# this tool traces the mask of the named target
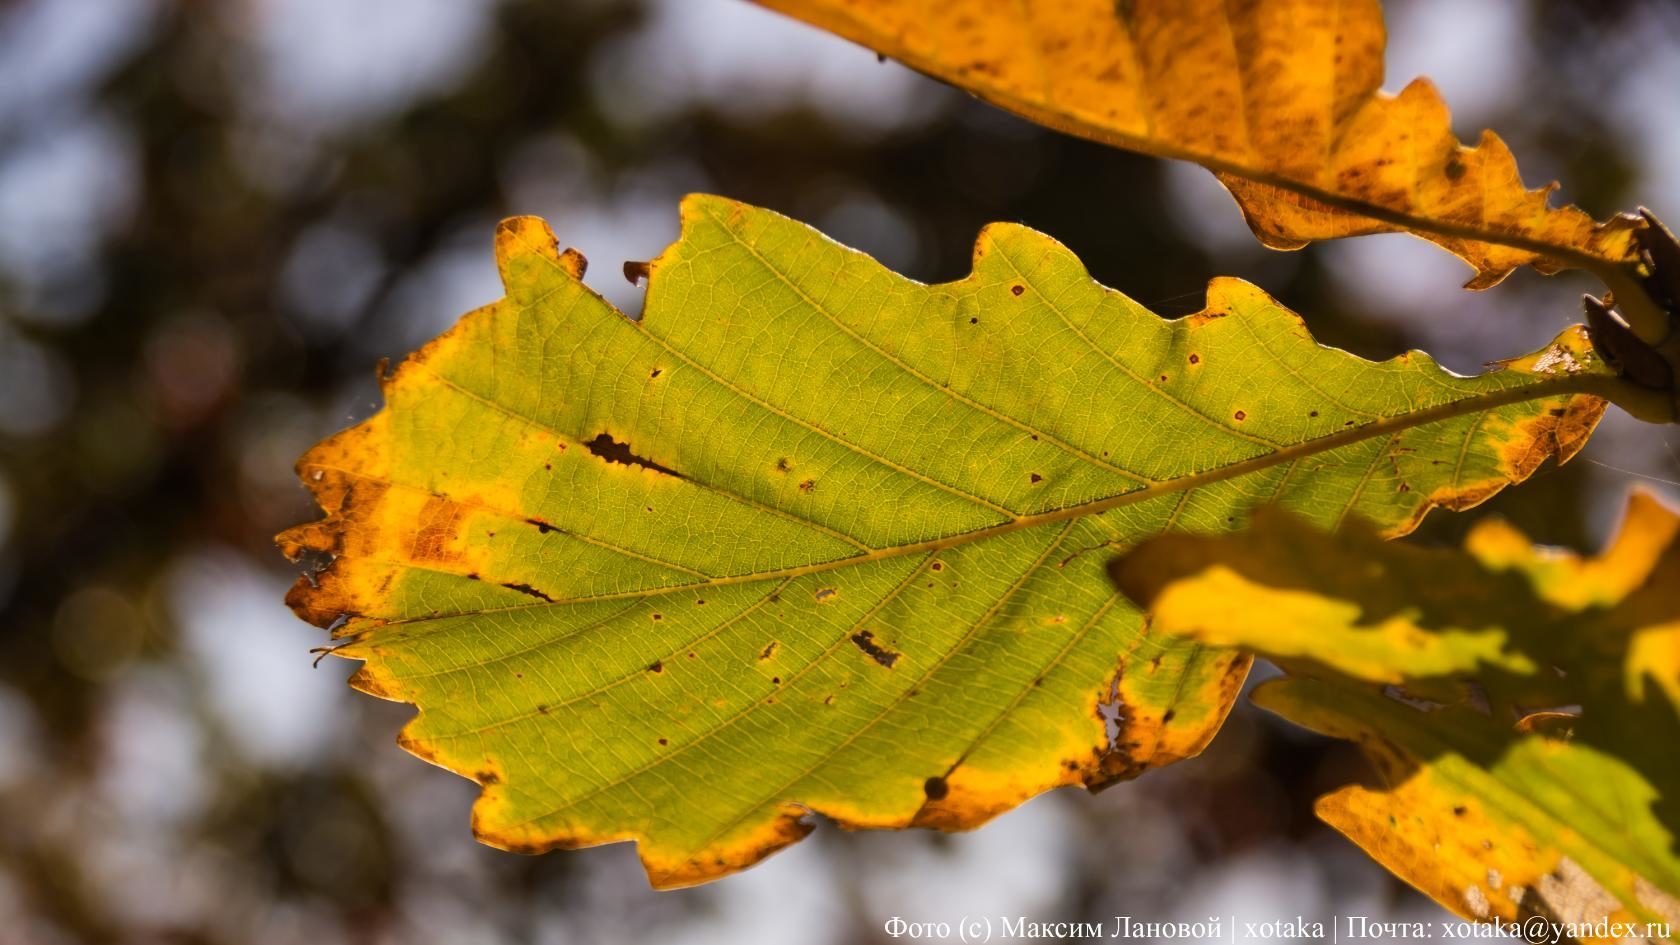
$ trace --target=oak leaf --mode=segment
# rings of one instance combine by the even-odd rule
[[[1475,267],[1469,288],[1488,288],[1525,263],[1547,274],[1568,266],[1591,269],[1630,301],[1641,291],[1630,277],[1638,218],[1622,214],[1601,225],[1576,207],[1550,207],[1551,186],[1527,189],[1505,142],[1488,130],[1470,147],[1455,138],[1446,106],[1432,82],[1417,78],[1396,95],[1382,92],[1386,35],[1379,0],[1048,0],[1009,4],[985,0],[755,0],[760,4],[838,34],[1042,125],[1130,150],[1198,163],[1212,170],[1236,198],[1256,236],[1272,248],[1297,249],[1308,241],[1391,231],[1406,231],[1436,242]]]
[[[1400,535],[1433,507],[1464,508],[1580,449],[1618,385],[1575,327],[1537,354],[1478,377],[1456,377],[1417,352],[1376,364],[1314,343],[1300,319],[1246,282],[1214,280],[1204,311],[1170,322],[1094,282],[1067,248],[1032,230],[1000,223],[981,231],[968,278],[919,285],[787,218],[719,198],[695,195],[682,204],[682,237],[649,265],[645,313],[629,319],[580,282],[585,262],[533,217],[504,221],[496,239],[506,298],[467,316],[384,378],[385,409],[307,452],[298,471],[328,516],[279,536],[287,554],[332,557],[289,596],[298,615],[333,631],[336,655],[364,661],[352,684],[420,707],[400,739],[407,749],[483,785],[472,822],[485,843],[526,852],[633,839],[656,886],[696,883],[745,866],[805,835],[817,814],[852,827],[966,829],[1060,784],[1095,788],[1198,753],[1220,725],[1247,670],[1244,656],[1153,632],[1106,578],[1111,551],[1164,531],[1225,532],[1261,503],[1280,502],[1327,526],[1353,515]]]
[[[1358,742],[1376,769],[1377,784],[1345,786],[1317,801],[1318,814],[1399,875],[1464,917],[1513,921],[1534,915],[1565,923],[1635,922],[1635,931],[1577,938],[1670,938],[1674,933],[1644,923],[1680,923],[1680,758],[1673,749],[1680,741],[1680,517],[1646,494],[1635,494],[1617,538],[1595,559],[1535,546],[1508,525],[1492,520],[1477,524],[1463,550],[1435,550],[1388,543],[1356,526],[1331,535],[1288,514],[1264,510],[1241,535],[1159,537],[1116,560],[1112,571],[1129,596],[1148,607],[1157,632],[1271,658],[1290,673],[1255,690],[1256,702],[1309,728]]]

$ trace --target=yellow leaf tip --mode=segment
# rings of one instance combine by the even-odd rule
[[[517,280],[516,273],[522,263],[532,259],[558,265],[574,279],[582,279],[588,263],[582,254],[571,248],[559,253],[557,237],[545,220],[535,216],[518,216],[505,219],[497,226],[495,234],[495,253],[504,288],[513,296]]]
[[[1226,316],[1253,317],[1279,317],[1286,318],[1295,334],[1311,340],[1311,332],[1304,318],[1280,302],[1260,287],[1238,277],[1216,276],[1209,280],[1203,310],[1189,316],[1189,323],[1193,328]]]
[[[717,221],[730,230],[736,230],[746,219],[750,213],[766,213],[734,199],[718,195],[698,192],[685,195],[679,203],[679,217],[683,238],[687,238],[695,224],[707,218]]]

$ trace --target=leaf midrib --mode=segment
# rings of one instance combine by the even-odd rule
[[[940,551],[1042,525],[1094,515],[1164,495],[1175,494],[1267,469],[1276,465],[1440,421],[1558,394],[1602,394],[1615,379],[1583,372],[1471,396],[1418,411],[1388,417],[1217,468],[1159,482],[1113,496],[1035,514],[1019,516],[997,524],[937,538],[874,549],[865,553],[785,568],[723,576],[703,581],[481,609],[465,614],[440,614],[384,621],[380,626],[402,625],[470,615],[521,611],[535,608],[624,599],[657,597],[696,589],[803,576],[906,555]],[[554,436],[562,435],[545,424],[452,384],[452,388],[508,416]],[[361,560],[406,567],[419,567],[414,564],[367,557]],[[716,491],[735,493],[716,484],[701,483]],[[425,365],[427,372],[441,379],[436,371]],[[407,371],[423,366],[405,365]]]

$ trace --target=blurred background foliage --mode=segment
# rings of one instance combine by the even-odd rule
[[[595,262],[589,281],[630,312],[640,305],[618,264],[654,256],[676,233],[676,198],[702,189],[788,212],[924,281],[962,276],[976,230],[991,220],[1021,220],[1069,244],[1100,280],[1171,316],[1197,310],[1209,276],[1243,275],[1305,314],[1320,339],[1376,359],[1421,346],[1461,372],[1536,347],[1577,318],[1585,277],[1521,274],[1484,295],[1457,289],[1469,271],[1442,252],[1402,237],[1377,237],[1280,254],[1258,247],[1211,176],[1047,133],[846,44],[734,0],[0,0],[0,942],[870,942],[888,917],[953,921],[967,913],[1061,919],[1441,915],[1311,818],[1311,797],[1361,770],[1355,756],[1242,707],[1205,757],[1093,797],[1058,791],[969,836],[819,834],[744,875],[693,891],[651,894],[628,846],[523,859],[475,845],[467,828],[472,786],[399,751],[392,736],[410,710],[349,693],[346,663],[310,664],[321,634],[289,616],[280,599],[296,572],[273,552],[270,535],[315,514],[289,466],[310,443],[376,410],[375,361],[405,353],[499,292],[489,242],[501,215],[538,212]],[[1661,0],[1390,0],[1389,88],[1427,72],[1444,88],[1462,138],[1492,125],[1510,141],[1530,182],[1562,179],[1565,195],[1601,215],[1642,203],[1680,219],[1680,6]],[[1612,415],[1584,458],[1490,504],[1542,541],[1589,546],[1603,538],[1629,484],[1667,489],[1680,475],[1673,434]],[[1454,540],[1471,518],[1436,513],[1420,540]]]

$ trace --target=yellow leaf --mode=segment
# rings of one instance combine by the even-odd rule
[[[1470,288],[1488,288],[1525,263],[1549,273],[1566,266],[1593,269],[1628,297],[1638,292],[1617,268],[1635,261],[1637,218],[1620,216],[1600,225],[1576,207],[1550,208],[1551,187],[1527,189],[1505,144],[1490,131],[1469,147],[1453,136],[1446,105],[1431,82],[1418,78],[1396,95],[1381,92],[1385,33],[1379,0],[1027,0],[756,0],[761,4],[836,33],[1049,127],[1135,151],[1199,163],[1214,171],[1234,195],[1259,239],[1278,249],[1298,248],[1308,241],[1389,231],[1409,231],[1440,244],[1475,267]]]

